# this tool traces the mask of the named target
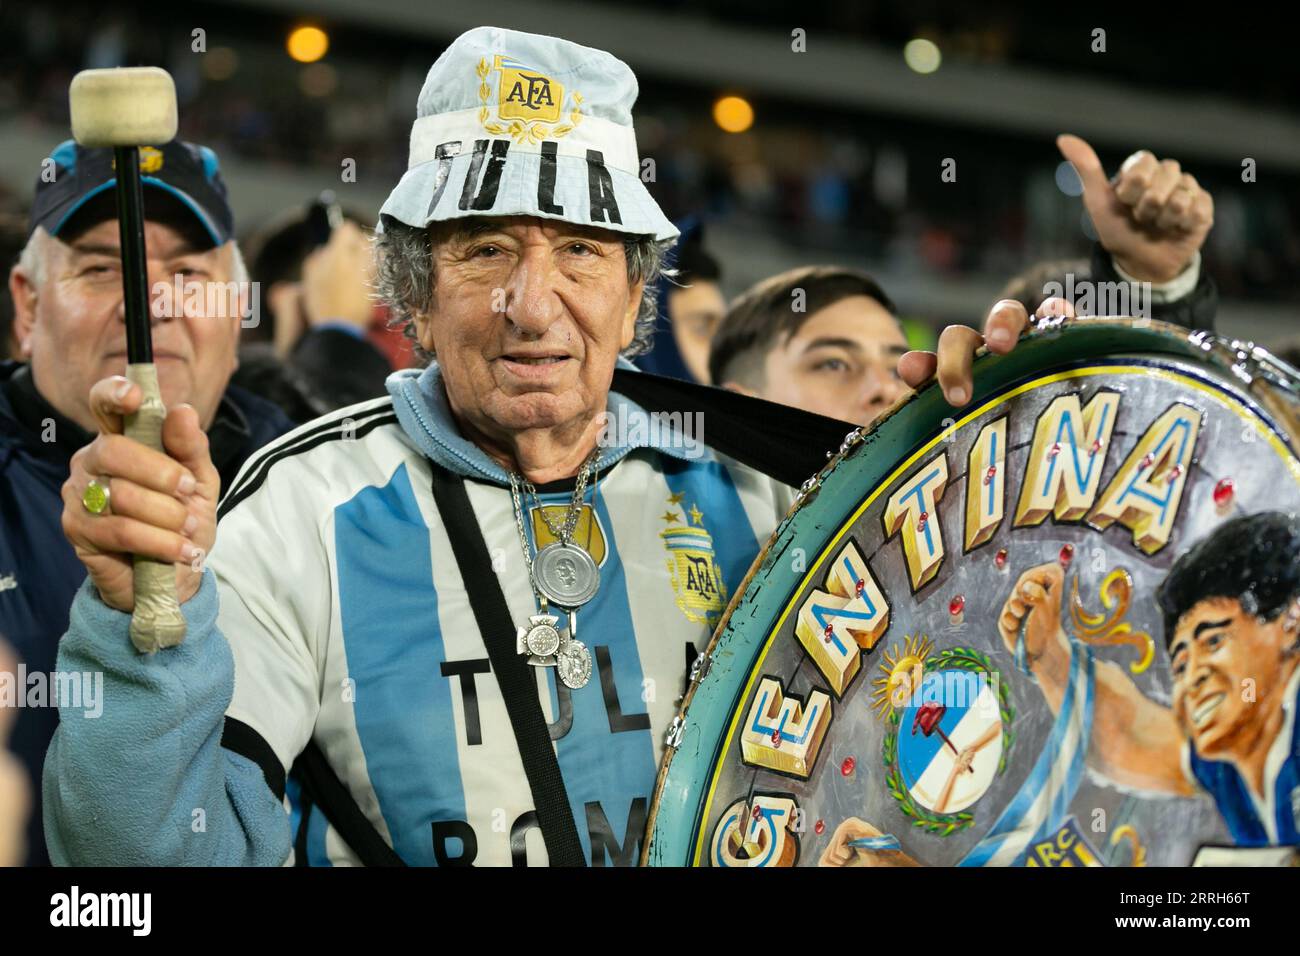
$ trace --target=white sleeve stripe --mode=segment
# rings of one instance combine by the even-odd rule
[[[358,427],[355,421],[347,432],[342,428],[317,432],[292,445],[283,445],[273,449],[269,455],[259,457],[256,475],[250,470],[242,484],[238,482],[222,500],[218,510],[218,520],[224,518],[233,508],[256,492],[264,483],[272,465],[281,460],[308,452],[326,442],[361,438],[378,427],[398,424],[396,413],[389,412],[372,416]]]
[[[322,416],[303,424],[263,446],[246,460],[223,498],[233,496],[241,485],[264,460],[273,453],[288,446],[339,426],[350,420],[359,425],[361,418],[366,420],[391,408],[392,400],[388,396],[338,410],[329,416]]]

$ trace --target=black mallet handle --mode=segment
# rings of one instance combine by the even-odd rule
[[[139,149],[135,146],[116,146],[114,150],[116,182],[116,203],[118,212],[127,344],[127,360],[129,364],[149,364],[153,362],[151,318],[149,312],[148,277],[145,247],[143,201],[139,167]]]

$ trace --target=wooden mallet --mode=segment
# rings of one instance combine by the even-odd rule
[[[69,94],[72,133],[77,142],[87,147],[113,147],[116,178],[116,205],[119,224],[127,347],[127,378],[142,389],[144,399],[138,411],[125,419],[125,435],[162,452],[161,430],[165,414],[153,357],[144,230],[144,217],[138,146],[160,146],[175,138],[178,126],[174,81],[165,70],[155,67],[83,70],[72,79]],[[131,641],[140,653],[149,653],[181,643],[187,626],[177,601],[174,564],[136,556],[134,560],[134,607],[130,628]]]

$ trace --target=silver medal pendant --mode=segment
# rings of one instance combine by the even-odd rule
[[[522,654],[530,654],[529,663],[535,666],[550,666],[553,662],[550,658],[561,646],[561,635],[558,626],[559,618],[553,615],[540,614],[531,616],[527,625],[517,627],[517,651]]]
[[[587,648],[581,641],[571,639],[566,641],[559,647],[555,658],[559,677],[568,688],[576,690],[586,685],[590,678],[592,669],[591,656]]]
[[[537,587],[550,603],[567,608],[576,608],[588,602],[597,591],[600,581],[599,567],[589,553],[576,545],[560,543],[552,543],[541,549],[534,560],[534,573]]]

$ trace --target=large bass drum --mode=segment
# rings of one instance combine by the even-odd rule
[[[974,401],[955,411],[934,385],[921,389],[868,431],[850,433],[839,453],[801,491],[795,506],[759,556],[700,661],[669,738],[644,842],[643,862],[655,865],[1185,865],[1218,862],[1294,862],[1300,816],[1300,459],[1300,378],[1293,369],[1254,346],[1141,319],[1089,319],[1041,325],[1009,355],[976,358]]]

